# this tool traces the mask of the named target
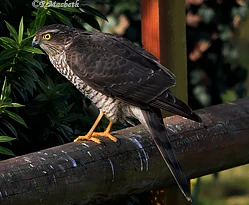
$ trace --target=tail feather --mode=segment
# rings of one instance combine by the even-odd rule
[[[149,110],[142,110],[142,112],[145,122],[147,125],[146,127],[148,128],[154,140],[156,145],[160,152],[169,169],[176,181],[180,189],[188,201],[191,201],[191,197],[189,184],[186,178],[186,176],[182,170],[180,165],[176,157],[172,146],[169,140],[167,131],[164,125],[162,116],[160,110],[161,109],[151,107]]]
[[[197,122],[201,122],[202,121],[200,117],[192,111],[192,109],[186,104],[176,97],[172,95],[170,91],[166,90],[168,91],[166,91],[155,99],[150,102],[150,105],[161,109],[166,110],[175,114],[188,118]]]

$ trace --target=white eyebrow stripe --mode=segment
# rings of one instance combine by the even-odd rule
[[[52,30],[47,30],[46,33],[56,33],[60,31],[61,30],[55,29],[50,29]]]

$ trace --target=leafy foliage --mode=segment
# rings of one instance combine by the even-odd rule
[[[0,154],[11,155],[9,156],[14,156],[14,153],[10,150],[4,147],[0,146]],[[0,136],[0,143],[3,142],[1,143],[5,142],[9,142],[15,139],[16,138],[12,138],[7,136]]]
[[[0,125],[0,135],[5,135],[7,131],[8,132],[12,133],[14,136],[18,136],[17,135],[16,129],[11,125],[12,124],[8,121],[13,120],[25,126],[26,128],[26,125],[22,118],[20,116],[13,112],[8,109],[10,108],[14,108],[21,107],[23,106],[17,103],[13,103],[11,98],[10,97],[11,89],[9,84],[8,86],[5,78],[1,93],[0,98],[0,120],[1,118]],[[14,153],[8,149],[1,146],[0,147],[0,154],[10,155],[14,155]],[[0,136],[0,143],[7,142],[11,142],[9,141],[16,139],[6,136]]]
[[[80,2],[79,7],[62,7],[58,8],[52,7],[32,7],[32,2],[25,0],[21,2],[14,0],[5,0],[0,3],[0,14],[4,17],[4,21],[0,17],[0,32],[3,36],[0,37],[0,83],[3,87],[0,104],[0,134],[5,141],[4,146],[13,150],[15,154],[22,154],[71,141],[79,134],[83,134],[88,131],[95,115],[89,117],[87,108],[90,103],[73,86],[57,72],[49,62],[48,57],[40,49],[31,47],[32,39],[36,30],[46,24],[61,23],[77,27],[83,28],[84,25],[88,24],[99,30],[100,28],[97,21],[96,16],[106,20],[105,16],[95,9],[87,5],[100,1],[89,0]],[[9,149],[0,147],[0,153],[9,154],[13,154]],[[13,140],[4,136],[12,136],[19,139],[7,144],[5,140]],[[18,18],[21,19],[20,23],[16,24]],[[15,16],[10,14],[15,12]]]

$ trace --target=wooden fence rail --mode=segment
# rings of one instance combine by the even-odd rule
[[[122,196],[145,191],[153,188],[172,184],[174,181],[151,138],[141,125],[135,127],[126,129],[115,132],[115,136],[119,137],[119,143],[114,143],[106,139],[102,145],[97,145],[91,142],[82,142],[72,143],[9,159],[0,162],[0,204],[7,205],[12,204],[16,205],[39,204],[47,205],[66,204],[87,204],[91,203],[96,204],[110,200]],[[193,122],[178,116],[170,117],[165,119],[166,126],[169,131],[171,140],[183,169],[189,178],[193,178],[241,165],[249,162],[249,98],[206,108],[197,112],[204,119],[202,124]]]

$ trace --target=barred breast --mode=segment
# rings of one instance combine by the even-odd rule
[[[105,115],[110,121],[115,122],[119,120],[122,122],[122,118],[126,118],[126,115],[129,115],[127,111],[127,109],[129,110],[128,106],[120,101],[107,96],[95,90],[74,74],[65,60],[66,58],[65,53],[51,57],[49,56],[51,62],[56,69],[65,77],[83,94],[92,101],[101,112],[105,114]]]

